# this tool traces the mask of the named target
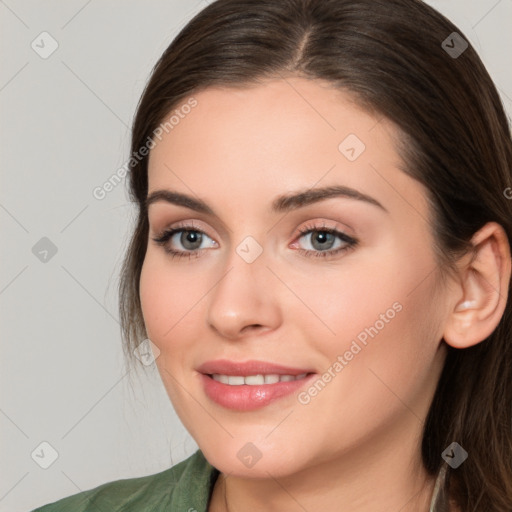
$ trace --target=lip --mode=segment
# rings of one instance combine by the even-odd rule
[[[199,372],[205,394],[213,401],[224,408],[239,411],[250,411],[262,408],[279,399],[288,396],[307,384],[316,374],[307,368],[294,368],[261,361],[236,362],[225,360],[217,360],[204,363],[196,370]],[[307,374],[303,379],[272,384],[250,385],[245,384],[234,386],[215,381],[210,375],[215,374],[220,374],[236,376],[244,376],[262,374],[295,375]]]
[[[244,362],[239,362],[222,359],[205,362],[197,368],[198,372],[209,375],[216,374],[220,374],[236,376],[245,376],[261,374],[293,375],[296,376],[305,373],[314,373],[314,370],[310,368],[296,368],[280,365],[269,362],[253,360]]]

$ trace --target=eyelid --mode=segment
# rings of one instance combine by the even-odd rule
[[[190,220],[184,220],[171,223],[165,223],[160,229],[150,225],[150,230],[155,236],[159,236],[164,233],[173,230],[196,231],[203,233],[211,238],[215,238],[208,233],[209,229],[202,226],[200,221],[196,219]]]
[[[197,228],[205,233],[209,230],[222,236],[228,236],[232,231],[223,221],[215,216],[198,212],[194,212],[178,206],[156,202],[150,205],[155,208],[148,210],[147,216],[150,227],[155,227],[154,232],[162,232],[169,229],[173,229],[181,223],[196,222],[208,227],[205,228],[201,227]],[[169,222],[169,218],[179,218],[180,220]]]
[[[297,228],[295,238],[311,231],[321,231],[325,229],[327,231],[336,231],[342,234],[348,238],[355,239],[355,231],[352,227],[334,220],[327,220],[323,218],[314,218],[302,224]]]

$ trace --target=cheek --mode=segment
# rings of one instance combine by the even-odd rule
[[[358,337],[364,341],[366,330],[376,326],[379,331],[383,330],[401,314],[397,311],[404,307],[411,287],[410,280],[402,273],[399,279],[393,267],[367,262],[364,257],[354,254],[354,258],[324,272],[317,272],[314,278],[301,275],[289,279],[290,287],[298,291],[297,295],[304,297],[304,301],[313,314],[304,314],[304,305],[298,301],[291,301],[294,318],[300,322],[307,322],[311,327],[315,326],[324,346],[330,346],[332,350],[340,350],[353,339]]]
[[[180,266],[172,263],[165,254],[161,255],[156,250],[148,250],[141,270],[140,285],[140,294],[141,306],[148,337],[158,345],[161,350],[172,340],[176,340],[175,332],[190,323],[190,317],[194,315],[194,305],[198,303],[204,294],[204,284],[194,273],[179,271]]]
[[[325,428],[331,430],[333,436],[339,436],[340,447],[349,439],[353,440],[372,432],[380,425],[393,421],[403,414],[414,422],[425,413],[436,381],[433,369],[437,345],[434,341],[438,327],[436,323],[434,279],[428,277],[413,291],[414,286],[425,276],[413,270],[408,272],[405,267],[401,273],[388,272],[382,268],[374,275],[346,281],[347,287],[344,291],[329,288],[330,301],[318,295],[317,300],[326,307],[321,311],[323,320],[335,331],[336,335],[311,336],[323,329],[321,324],[308,332],[317,352],[322,352],[325,373],[320,377],[326,385],[318,384],[319,393],[312,389],[306,390],[311,399],[311,404],[317,411],[330,410],[330,415]],[[344,427],[340,436],[340,425]]]
[[[295,310],[292,314],[313,336],[314,343],[322,350],[327,365],[333,364],[339,355],[347,354],[350,366],[356,364],[381,370],[392,383],[398,378],[412,379],[415,372],[429,367],[437,349],[440,333],[442,308],[437,305],[442,302],[436,286],[436,273],[431,271],[436,267],[426,247],[424,252],[418,244],[412,254],[410,248],[396,243],[391,247],[383,247],[379,254],[371,254],[372,262],[365,260],[366,256],[362,254],[348,262],[341,272],[320,276],[314,281],[308,280],[300,294],[306,297],[308,305],[318,318],[309,319]]]

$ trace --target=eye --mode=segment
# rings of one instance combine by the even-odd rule
[[[164,231],[152,239],[158,244],[163,246],[164,250],[173,257],[196,257],[205,249],[209,247],[217,247],[217,243],[202,231],[192,225],[184,225],[175,227]]]
[[[297,240],[305,239],[308,247],[305,249],[299,247],[297,242],[291,245],[309,257],[331,257],[353,248],[357,245],[358,241],[337,229],[324,226],[314,226],[306,226],[298,231],[302,234]]]
[[[331,257],[353,248],[358,244],[357,240],[334,228],[329,227],[312,225],[300,229],[298,240],[305,239],[307,248],[302,248],[298,242],[294,242],[291,246],[308,257]],[[201,230],[193,225],[193,224],[178,226],[165,230],[157,236],[153,238],[154,242],[163,247],[166,253],[172,257],[185,258],[198,257],[205,249],[218,247],[218,244]]]

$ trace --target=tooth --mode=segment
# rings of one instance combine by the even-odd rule
[[[288,382],[303,378],[307,376],[307,372],[296,376],[292,375],[285,375],[271,374],[265,375],[261,374],[245,376],[231,376],[220,374],[212,374],[212,379],[223,384],[234,385],[253,385],[274,384],[280,382]]]
[[[228,384],[231,385],[243,385],[245,381],[244,377],[242,376],[228,376]]]
[[[260,385],[265,383],[265,380],[263,375],[261,374],[257,374],[259,375],[253,375],[245,377],[245,384],[250,385]]]

